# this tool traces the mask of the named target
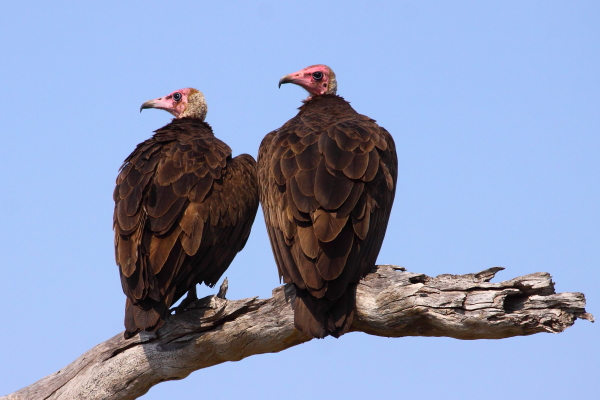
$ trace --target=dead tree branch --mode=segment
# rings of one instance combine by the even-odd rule
[[[294,329],[289,297],[292,291],[283,286],[275,289],[271,299],[252,298],[232,301],[212,295],[197,301],[189,310],[174,316],[155,334],[142,333],[128,340],[121,333],[91,349],[65,368],[27,387],[0,399],[11,400],[56,399],[135,399],[160,382],[185,378],[193,371],[229,361],[237,361],[256,354],[280,351],[310,340]],[[357,291],[357,313],[352,330],[374,335],[392,337],[415,336],[443,336],[461,339],[497,339],[543,332],[559,333],[572,325],[577,318],[593,321],[593,317],[585,311],[585,299],[582,293],[556,293],[549,273],[536,273],[497,283],[489,282],[501,268],[493,268],[474,274],[429,276],[404,271],[401,267],[383,265],[378,267],[361,282]]]

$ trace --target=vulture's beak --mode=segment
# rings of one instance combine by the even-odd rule
[[[294,83],[294,80],[291,75],[285,75],[279,80],[279,84],[278,87],[280,88],[282,84],[289,83]]]
[[[140,113],[143,109],[154,108],[155,108],[156,104],[155,105],[155,100],[150,100],[143,103],[140,108]]]
[[[172,112],[173,106],[172,100],[166,96],[167,97],[162,97],[144,102],[141,106],[140,109],[140,113],[143,109],[152,108],[164,110],[171,112]]]

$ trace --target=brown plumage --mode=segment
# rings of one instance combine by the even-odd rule
[[[334,73],[326,66],[316,65],[282,78],[281,83],[296,83],[307,89],[311,95],[300,108],[300,112],[279,129],[268,134],[261,143],[258,160],[259,194],[272,247],[280,275],[286,283],[293,283],[297,289],[294,307],[296,328],[313,337],[322,338],[328,335],[339,337],[350,329],[354,313],[356,284],[374,265],[383,241],[395,193],[397,173],[397,160],[394,142],[390,134],[373,120],[356,112],[344,98],[335,95],[336,82]]]
[[[196,284],[203,282],[211,287],[216,284],[235,256],[245,246],[258,206],[256,163],[250,155],[245,154],[232,158],[230,147],[215,137],[210,126],[203,121],[207,109],[203,96],[193,89],[183,89],[163,98],[144,103],[143,108],[161,108],[173,113],[176,117],[171,123],[156,131],[153,137],[141,143],[125,161],[117,178],[114,194],[115,205],[114,220],[116,260],[119,267],[123,291],[127,295],[125,317],[125,338],[131,337],[141,330],[152,331],[160,327],[170,312],[169,307],[187,293],[189,301],[195,300]]]

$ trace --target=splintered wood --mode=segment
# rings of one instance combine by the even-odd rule
[[[193,371],[229,361],[236,361],[257,354],[281,351],[310,340],[294,328],[290,299],[294,288],[282,286],[275,289],[271,298],[232,300],[211,296],[199,300],[183,313],[174,315],[155,333],[143,332],[126,341],[121,333],[91,349],[65,368],[0,400],[67,399],[136,399],[160,382],[185,378]],[[581,293],[556,293],[549,273],[535,273],[497,283],[489,282],[501,268],[497,267],[473,274],[430,277],[422,274],[407,272],[401,267],[381,264],[363,279],[357,288],[357,309],[352,331],[387,337],[420,336],[442,336],[460,339],[497,339],[543,332],[559,333],[572,325],[577,318],[593,321],[593,316],[585,311],[585,296]]]

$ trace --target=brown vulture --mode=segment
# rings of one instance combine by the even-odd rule
[[[186,88],[157,99],[143,103],[140,110],[147,108],[163,109],[174,115],[172,122],[157,130],[151,138],[139,144],[125,160],[117,178],[114,194],[115,208],[113,221],[115,233],[115,252],[123,290],[127,297],[125,311],[125,337],[129,338],[141,330],[152,331],[158,329],[170,313],[170,307],[184,295],[189,294],[177,309],[182,309],[196,298],[196,284],[203,283],[213,287],[247,241],[258,207],[256,163],[252,156],[245,154],[232,158],[230,146],[215,137],[211,128],[204,120],[207,112],[207,106],[203,94],[196,89]]]
[[[314,65],[280,79],[279,84],[294,83],[310,92],[297,115],[278,129],[268,134],[261,143],[258,159],[259,194],[270,240],[280,276],[287,283],[294,283],[296,294],[293,304],[296,328],[311,337],[322,338],[328,335],[337,337],[349,331],[354,315],[356,285],[374,266],[383,241],[395,193],[397,174],[397,159],[394,142],[390,134],[369,117],[359,114],[341,97],[336,95],[337,84],[334,72],[326,65]]]

